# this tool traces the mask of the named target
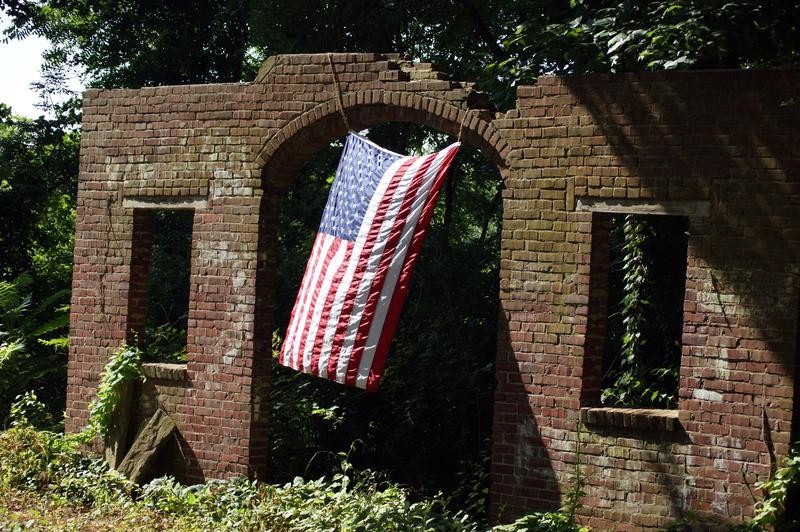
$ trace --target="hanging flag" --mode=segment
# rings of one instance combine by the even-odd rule
[[[341,383],[369,390],[377,389],[403,304],[409,288],[410,277],[434,209],[438,193],[460,145],[456,142],[439,152],[422,156],[405,156],[389,151],[352,132],[348,136],[291,316],[279,360],[283,365]]]

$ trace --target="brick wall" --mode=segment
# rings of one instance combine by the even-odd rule
[[[348,121],[355,130],[390,120],[420,123],[463,138],[497,163],[505,180],[501,276],[501,303],[492,465],[492,500],[495,514],[504,520],[533,509],[556,507],[567,488],[580,439],[582,470],[589,476],[584,520],[599,529],[659,527],[689,508],[734,521],[752,513],[751,484],[766,477],[772,459],[786,455],[792,426],[794,367],[800,299],[800,184],[797,104],[791,99],[800,84],[797,71],[713,72],[541,78],[535,86],[519,88],[517,107],[506,113],[494,113],[472,84],[449,81],[429,65],[408,63],[396,55],[333,54]],[[191,480],[263,473],[267,451],[266,396],[272,316],[275,229],[278,197],[309,156],[345,133],[327,54],[270,57],[253,83],[92,91],[85,92],[72,305],[67,427],[74,432],[84,423],[103,363],[138,320],[141,250],[147,248],[147,232],[138,230],[142,209],[190,206],[195,209],[186,372],[177,382],[153,380],[151,391],[140,390],[140,415],[161,401],[178,423],[181,439],[175,447],[187,464],[181,474]],[[596,405],[604,330],[602,230],[582,205],[599,199],[623,205],[699,202],[708,208],[690,219],[679,411],[663,415],[602,413],[586,409]]]
[[[509,139],[510,178],[505,193],[501,275],[502,330],[498,359],[492,475],[495,507],[512,515],[553,502],[567,489],[579,436],[580,408],[594,407],[602,361],[604,262],[601,228],[592,226],[599,218],[577,208],[581,198],[621,205],[708,203],[708,216],[690,216],[678,431],[652,430],[599,415],[600,423],[580,426],[583,471],[588,477],[585,520],[599,529],[632,529],[661,526],[690,508],[725,521],[752,515],[754,482],[765,479],[773,459],[786,455],[791,432],[800,280],[800,144],[795,132],[800,116],[792,95],[800,85],[798,71],[745,71],[540,78],[536,86],[519,88],[517,107],[495,123]]]

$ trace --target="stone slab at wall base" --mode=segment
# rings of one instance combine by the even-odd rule
[[[133,431],[128,443],[128,448],[132,445],[138,433],[159,410],[163,410],[171,419],[181,421],[185,418],[180,412],[187,401],[187,393],[189,384],[185,364],[157,363],[145,363],[142,368],[146,381],[137,383],[131,421]],[[178,422],[172,438],[168,440],[156,455],[145,481],[167,474],[175,477],[178,481],[188,485],[205,482],[206,478],[199,465],[197,457],[181,432],[183,424]]]
[[[140,431],[117,470],[133,482],[140,483],[148,473],[150,467],[161,448],[172,435],[176,428],[175,422],[160,408],[148,421]]]
[[[499,321],[490,495],[495,515],[505,521],[532,510],[558,507],[568,487],[579,444],[587,484],[582,519],[596,529],[634,530],[661,527],[689,511],[735,523],[753,514],[753,484],[768,477],[771,456],[784,457],[795,429],[795,370],[800,300],[800,112],[796,98],[800,76],[795,70],[650,73],[539,78],[535,85],[518,87],[515,109],[495,112],[471,83],[448,81],[444,74],[390,54],[332,54],[348,119],[355,130],[386,121],[416,122],[456,136],[463,123],[463,141],[481,149],[499,168],[504,179]],[[137,389],[137,420],[161,405],[175,420],[179,436],[173,462],[188,480],[265,474],[268,448],[267,406],[278,199],[310,155],[344,134],[327,54],[274,56],[268,60],[253,83],[85,91],[73,280],[67,410],[67,430],[83,427],[104,361],[141,325],[149,232],[146,210],[170,205],[194,211],[187,362],[177,378],[161,373]],[[619,425],[598,423],[597,401],[599,397],[607,290],[603,250],[607,235],[601,211],[633,212],[678,204],[690,222],[678,410],[675,431],[644,429],[640,413]]]

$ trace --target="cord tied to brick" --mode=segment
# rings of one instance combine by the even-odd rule
[[[342,92],[339,80],[334,65],[332,58],[332,54],[328,53],[328,59],[332,74],[337,96],[338,107],[347,131],[351,131],[350,127],[344,108]]]

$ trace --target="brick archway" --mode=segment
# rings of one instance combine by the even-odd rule
[[[278,202],[291,182],[300,174],[302,166],[317,153],[332,142],[345,136],[347,131],[338,102],[335,98],[318,105],[295,118],[264,143],[255,160],[261,166],[264,194],[261,204],[259,223],[259,265],[255,314],[256,318],[256,370],[260,377],[259,393],[266,397],[268,390],[268,367],[258,365],[258,361],[268,361],[271,348],[271,335],[274,328],[273,308],[276,259],[275,253],[278,227]],[[455,137],[460,133],[462,142],[476,148],[497,167],[502,177],[508,174],[508,165],[505,158],[509,152],[507,143],[491,122],[491,113],[486,109],[471,109],[454,105],[445,99],[405,93],[400,91],[365,91],[343,94],[343,106],[350,128],[357,131],[388,122],[403,122],[426,126]],[[264,426],[259,429],[264,438],[268,438],[268,427]]]
[[[473,109],[453,105],[449,100],[397,91],[364,91],[343,95],[343,107],[352,130],[360,130],[385,122],[407,122],[430,127],[455,137],[461,133],[462,141],[475,147],[499,168],[502,173],[507,173],[508,165],[506,160],[509,150],[508,143],[493,124],[490,111],[486,109]],[[296,117],[264,143],[256,158],[256,162],[262,169],[266,187],[273,183],[280,187],[295,175],[302,164],[314,154],[334,140],[343,137],[347,132],[336,99],[331,99]]]

